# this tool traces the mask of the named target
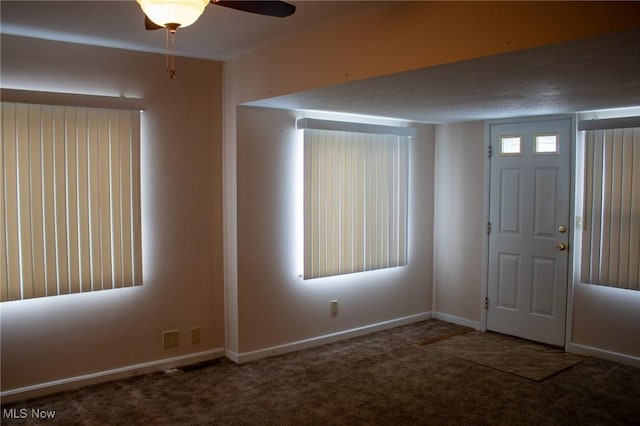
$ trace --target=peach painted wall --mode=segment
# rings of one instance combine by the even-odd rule
[[[576,284],[573,289],[573,303],[571,333],[571,343],[579,346],[573,349],[580,351],[597,349],[609,354],[629,356],[632,364],[640,367],[640,292],[636,291],[585,284]],[[617,360],[615,356],[611,358]]]
[[[172,82],[164,70],[165,56],[114,49],[93,47],[2,35],[2,87],[11,88],[119,96],[123,95],[146,98],[147,108],[141,115],[143,283],[140,287],[4,303],[0,304],[1,324],[1,370],[3,391],[205,352],[224,349],[224,296],[222,258],[222,190],[221,149],[222,64],[210,61],[177,58],[178,77]],[[162,349],[161,332],[168,329],[179,329],[181,345],[177,348]],[[189,345],[188,338],[189,328],[201,327],[201,344]]]
[[[419,135],[411,141],[410,154],[409,261],[407,266],[347,275],[308,280],[298,277],[302,272],[300,260],[302,234],[296,232],[296,220],[303,221],[300,209],[302,205],[302,139],[295,126],[296,119],[307,115],[301,112],[247,107],[240,107],[238,111],[238,268],[239,354],[290,343],[382,322],[431,312],[431,282],[432,270],[434,125],[417,125]],[[330,315],[330,302],[333,298],[339,300],[338,316]]]
[[[435,203],[434,260],[434,312],[444,315],[477,328],[481,328],[482,290],[485,259],[483,255],[484,178],[484,122],[470,122],[438,125],[436,129],[435,172]]]

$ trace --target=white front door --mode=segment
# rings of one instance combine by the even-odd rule
[[[490,171],[489,252],[487,305],[487,329],[532,340],[564,347],[567,288],[570,199],[570,182],[571,118],[540,121],[492,124],[490,129],[491,163]]]

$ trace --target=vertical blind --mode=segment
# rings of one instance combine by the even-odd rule
[[[0,210],[0,292],[2,301],[84,292],[141,284],[141,267],[139,141],[140,113],[136,111],[7,103],[2,103],[2,145],[0,151],[0,192],[2,204]]]
[[[399,266],[407,264],[408,153],[409,149],[408,136],[313,129],[306,128],[304,132],[304,273],[305,279]]]
[[[628,289],[640,290],[640,127],[620,129],[590,130],[585,133],[585,162],[584,205],[581,274],[582,282]]]

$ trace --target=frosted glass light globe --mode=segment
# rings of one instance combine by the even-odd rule
[[[136,0],[147,17],[156,24],[164,27],[170,24],[178,24],[180,28],[186,27],[194,23],[204,11],[205,7],[209,4],[209,0]]]

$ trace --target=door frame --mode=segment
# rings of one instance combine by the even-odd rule
[[[569,220],[568,227],[570,246],[568,262],[566,311],[565,318],[565,338],[564,347],[567,348],[571,341],[574,284],[579,276],[579,267],[574,256],[576,244],[576,190],[576,162],[577,118],[576,114],[551,115],[524,117],[518,117],[490,120],[485,121],[484,136],[484,193],[483,224],[487,224],[489,219],[491,180],[490,172],[491,168],[490,158],[488,154],[491,140],[491,126],[493,125],[555,120],[562,119],[569,119],[571,130],[569,138],[570,146],[570,168],[569,172],[570,180]],[[483,267],[482,272],[483,282],[480,302],[481,306],[480,331],[487,331],[487,309],[485,304],[488,296],[489,274],[489,236],[488,232],[483,232]]]

